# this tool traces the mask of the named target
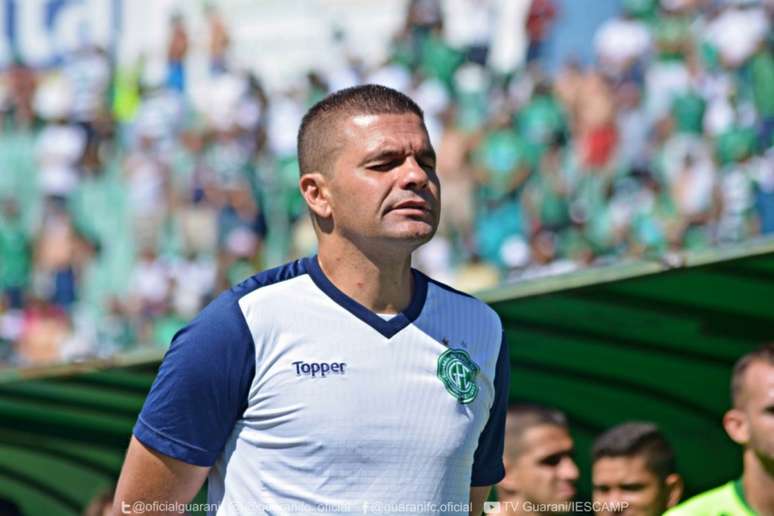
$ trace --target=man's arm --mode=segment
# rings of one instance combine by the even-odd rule
[[[484,502],[487,500],[492,486],[472,486],[470,494],[471,505],[470,516],[482,516]]]
[[[131,440],[117,486],[113,506],[113,515],[134,514],[133,506],[136,502],[150,504],[154,502],[165,503],[189,503],[197,493],[206,479],[210,468],[192,465],[162,454],[146,446],[133,436]],[[166,514],[143,509],[136,512],[146,514]]]
[[[479,516],[492,485],[496,484],[504,478],[505,470],[503,462],[505,423],[507,409],[510,374],[510,364],[507,343],[503,334],[500,346],[494,376],[495,397],[489,414],[489,418],[479,437],[477,448],[475,452],[471,477],[471,490],[472,514]]]
[[[176,334],[160,365],[158,373],[135,424],[114,500],[113,514],[121,514],[122,508],[132,512],[131,504],[135,502],[189,503],[201,487],[211,468],[221,454],[235,425],[246,409],[249,390],[255,372],[255,351],[253,340],[237,302],[237,294],[231,290],[218,297],[189,324]],[[153,510],[146,508],[141,512],[153,514]]]

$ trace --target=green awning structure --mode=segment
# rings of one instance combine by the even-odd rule
[[[577,459],[582,470],[581,493],[590,495],[590,450],[593,439],[604,430],[621,422],[633,420],[656,422],[676,449],[678,468],[685,478],[687,491],[691,495],[741,475],[741,455],[737,446],[727,437],[720,422],[730,403],[729,383],[732,366],[740,356],[766,342],[774,341],[774,239],[766,239],[727,249],[677,256],[671,261],[624,264],[500,288],[480,295],[502,316],[511,353],[511,400],[536,402],[560,408],[568,414],[576,441]]]
[[[501,315],[510,347],[512,373],[511,400],[535,402],[563,409],[570,417],[582,474],[579,486],[582,495],[589,496],[589,448],[594,437],[610,426],[628,420],[648,420],[659,424],[677,450],[679,468],[686,478],[688,493],[695,493],[741,474],[740,453],[721,428],[721,418],[729,403],[728,386],[731,366],[739,356],[774,337],[774,239],[762,239],[738,246],[699,254],[676,255],[668,261],[625,263],[506,286],[479,294]],[[114,485],[132,427],[161,360],[161,351],[150,350],[105,360],[51,367],[0,371],[0,498],[12,499],[28,514],[80,514],[92,497]]]

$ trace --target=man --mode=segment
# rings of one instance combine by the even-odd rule
[[[574,449],[566,418],[562,413],[556,410],[534,405],[522,405],[509,408],[506,421],[504,462],[506,473],[505,477],[497,486],[497,495],[500,502],[500,514],[515,515],[565,513],[571,511],[570,503],[576,494],[575,484],[579,475],[579,471],[572,457]]]
[[[676,469],[674,452],[665,437],[653,423],[627,422],[614,427],[598,437],[593,446],[592,455],[593,508],[599,516],[622,514],[629,516],[660,516],[669,508],[677,504],[683,491],[683,482]]]
[[[769,516],[774,515],[774,343],[769,343],[745,355],[738,360],[732,372],[731,389],[732,408],[724,414],[723,425],[730,438],[743,447],[743,472],[742,477],[694,497],[667,512],[665,516],[711,516],[732,515],[737,516],[752,515]]]
[[[361,513],[462,514],[479,514],[491,487],[503,477],[502,453],[509,371],[508,354],[499,317],[483,303],[438,283],[411,268],[411,252],[434,236],[439,217],[439,188],[434,155],[419,107],[404,94],[380,86],[366,85],[339,91],[312,107],[302,121],[298,139],[301,191],[311,213],[318,240],[319,254],[256,275],[221,295],[174,338],[137,422],[117,489],[115,513],[137,501],[189,502],[208,477],[208,498],[218,514]]]
[[[170,89],[178,92],[181,94],[185,93],[186,86],[185,61],[189,48],[189,41],[188,32],[185,25],[183,17],[180,13],[175,13],[172,17],[170,21],[171,36],[168,44],[167,57],[167,85]]]

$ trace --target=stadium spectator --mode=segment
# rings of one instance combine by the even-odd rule
[[[171,285],[171,274],[166,263],[158,257],[154,246],[147,246],[142,249],[141,255],[131,275],[129,303],[142,318],[151,318],[156,315],[162,314],[166,305],[165,304],[170,295]]]
[[[743,477],[695,496],[667,512],[666,516],[691,516],[699,514],[709,516],[729,514],[740,515],[765,515],[774,514],[774,414],[774,344],[769,343],[741,357],[735,364],[731,379],[731,398],[733,407],[724,414],[723,423],[726,432],[733,441],[743,447]]]
[[[570,197],[573,187],[572,167],[569,162],[569,157],[561,139],[561,135],[557,134],[554,140],[549,144],[538,165],[538,173],[531,177],[524,193],[524,206],[535,230],[546,229],[557,232],[562,231],[570,225]]]
[[[558,10],[553,0],[535,0],[531,2],[526,21],[526,29],[528,40],[528,45],[526,59],[527,63],[538,60],[542,57],[544,44],[548,37],[552,25],[558,13]]]
[[[652,44],[650,31],[644,22],[636,17],[629,7],[629,3],[623,3],[624,11],[619,17],[608,20],[598,30],[594,37],[593,43],[600,62],[600,68],[609,77],[617,79],[632,78],[636,77],[637,69],[642,63]]]
[[[475,183],[470,164],[470,135],[459,126],[458,111],[455,106],[451,105],[444,110],[441,117],[443,131],[438,148],[437,172],[443,185],[441,194],[442,204],[450,208],[442,212],[438,235],[449,240],[455,245],[455,250],[469,253],[474,250],[473,236],[474,202]]]
[[[127,199],[130,209],[134,240],[140,248],[153,248],[159,244],[161,230],[168,214],[170,195],[170,176],[168,166],[162,158],[158,141],[149,135],[142,134],[139,138],[138,147],[127,155],[124,166],[125,182],[127,190]]]
[[[757,173],[755,178],[756,184],[756,208],[760,223],[760,232],[763,234],[769,234],[774,233],[774,166],[770,166],[774,163],[774,146],[767,153],[766,157],[759,157],[756,159],[757,163]]]
[[[87,146],[88,134],[82,127],[70,121],[72,105],[74,95],[70,83],[55,77],[42,83],[35,94],[35,106],[38,116],[47,122],[37,136],[36,151],[39,187],[44,196],[57,197],[66,200],[78,185],[80,171],[79,167]]]
[[[210,73],[214,75],[222,74],[228,72],[228,51],[231,44],[231,41],[226,24],[219,10],[212,4],[207,3],[205,7],[205,15],[207,19],[209,31],[209,47]]]
[[[61,348],[67,339],[72,333],[72,323],[69,315],[64,309],[51,303],[44,298],[31,295],[24,308],[16,349],[18,356],[15,361],[21,366],[56,362],[62,359]]]
[[[579,263],[567,258],[562,257],[560,246],[557,235],[549,229],[541,229],[533,233],[529,241],[529,253],[526,267],[515,270],[511,277],[521,279],[533,279],[577,270]]]
[[[96,337],[100,350],[104,355],[108,355],[119,352],[130,350],[137,345],[138,337],[136,330],[137,326],[134,322],[132,315],[125,302],[115,296],[107,301],[107,306],[106,313],[100,318],[96,328],[97,333]]]
[[[706,41],[717,50],[722,65],[729,68],[737,68],[743,65],[756,51],[762,41],[766,38],[770,24],[764,8],[756,0],[733,0],[724,3],[721,12],[708,23],[705,32]]]
[[[579,471],[573,459],[574,446],[565,415],[557,410],[535,405],[517,405],[509,408],[506,421],[504,462],[507,476],[496,486],[498,500],[502,501],[500,514],[516,515],[527,514],[547,514],[541,511],[535,513],[537,506],[548,507],[559,513],[570,512],[570,503],[576,495],[575,484],[579,475]]]
[[[444,29],[446,41],[455,48],[459,48],[465,55],[467,60],[485,67],[487,63],[494,25],[495,3],[491,0],[447,0],[444,4]]]
[[[34,70],[16,57],[7,73],[7,104],[3,107],[3,111],[13,126],[21,128],[31,128],[35,120],[35,113],[33,109],[33,101],[38,79],[37,75]]]
[[[31,243],[24,228],[18,203],[12,199],[7,198],[2,200],[0,216],[0,287],[9,307],[13,309],[19,309],[23,306],[25,290],[29,282],[32,263],[32,254]]]
[[[613,92],[610,83],[601,73],[593,71],[585,74],[579,85],[578,98],[582,99],[575,108],[574,137],[577,142],[578,158],[582,166],[588,169],[604,169],[609,165],[619,139],[615,119],[615,108]]]
[[[68,114],[71,120],[83,128],[87,138],[87,145],[95,144],[99,136],[98,125],[104,117],[108,116],[107,107],[108,92],[111,80],[111,67],[108,55],[105,50],[95,45],[83,43],[69,58],[66,62],[63,71],[72,89],[72,97],[71,110]]]
[[[659,516],[679,502],[683,489],[683,480],[677,472],[674,452],[660,430],[653,423],[639,422],[628,422],[616,426],[606,431],[595,440],[592,450],[592,470],[593,502],[599,505],[598,516],[625,514],[629,516]]]
[[[508,267],[507,255],[503,254],[503,246],[511,236],[524,234],[524,222],[522,214],[521,193],[531,172],[531,161],[534,157],[524,138],[513,128],[511,113],[504,110],[496,116],[486,128],[477,135],[472,157],[475,177],[478,184],[478,213],[476,223],[477,248],[485,259],[502,267]]]
[[[579,108],[581,102],[580,91],[584,76],[584,71],[580,64],[575,59],[568,59],[556,75],[553,82],[553,89],[556,96],[562,104],[571,124],[577,120]]]
[[[616,123],[620,141],[617,152],[616,161],[625,166],[629,164],[634,167],[640,167],[648,163],[649,145],[649,126],[642,100],[642,88],[632,81],[628,81],[620,84],[615,93],[616,97]]]
[[[167,55],[167,86],[171,89],[183,93],[186,87],[185,72],[185,59],[188,52],[189,43],[188,36],[183,17],[179,13],[175,13],[170,20],[171,28],[171,35],[168,46]]]
[[[69,312],[79,297],[78,288],[85,269],[92,258],[94,249],[79,230],[75,227],[71,214],[60,201],[54,200],[46,205],[34,252],[33,269],[33,287],[50,302]]]

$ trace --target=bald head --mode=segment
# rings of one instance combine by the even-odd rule
[[[749,394],[749,390],[746,379],[748,370],[753,363],[760,362],[774,367],[774,343],[768,343],[749,353],[741,357],[736,363],[732,372],[731,389],[731,395],[734,408],[743,408]]]
[[[313,172],[328,174],[331,170],[337,154],[343,142],[340,127],[342,121],[352,116],[414,113],[424,122],[423,112],[409,97],[395,90],[380,85],[362,85],[338,91],[328,96],[313,106],[303,118],[298,134],[297,145],[300,172],[301,176]]]

